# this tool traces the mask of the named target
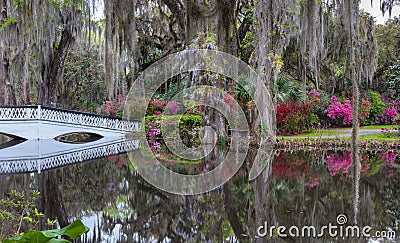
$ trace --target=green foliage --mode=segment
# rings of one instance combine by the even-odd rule
[[[319,120],[318,116],[312,113],[308,114],[304,114],[300,112],[296,112],[289,114],[288,119],[287,117],[286,123],[282,128],[283,130],[293,134],[299,133],[307,130],[311,130],[314,129],[317,124],[318,124]]]
[[[248,58],[246,55],[249,55],[249,51],[250,52],[254,49],[253,42],[254,44],[254,40],[253,31],[248,31],[245,36],[241,44],[238,52],[239,54],[239,58],[242,60]]]
[[[157,122],[155,121],[171,122],[175,120],[179,119],[179,126],[182,127],[192,130],[193,128],[203,126],[204,122],[202,117],[199,115],[187,114],[185,114],[181,116],[180,115],[170,116],[146,116],[145,118],[145,122],[154,124]]]
[[[390,90],[391,88],[394,92],[395,97],[400,97],[400,62],[398,62],[394,65],[389,67],[388,72],[388,79],[389,77],[388,84]]]
[[[369,100],[371,104],[371,109],[370,111],[369,116],[366,120],[365,124],[370,124],[376,121],[378,117],[378,115],[384,113],[384,109],[388,106],[382,101],[380,94],[374,91],[370,90],[367,92]]]
[[[325,111],[327,108],[332,99],[332,97],[326,93],[321,90],[319,90],[320,95],[319,98],[320,99],[319,103],[311,108],[311,112],[319,117],[319,123],[321,123],[321,126],[324,127],[328,127],[328,125],[330,121],[326,115]]]
[[[18,23],[18,19],[16,18],[6,18],[2,21],[4,21],[0,26],[0,31],[1,31],[5,28],[9,26],[13,23]]]
[[[199,127],[203,125],[205,123],[200,115],[187,114],[189,115],[183,115],[179,121],[179,126],[181,127],[190,128]]]
[[[91,112],[95,112],[97,108],[101,106],[106,96],[106,91],[103,66],[99,62],[97,58],[97,53],[94,49],[86,53],[70,52],[67,58],[65,65],[63,79],[62,77],[60,88],[60,100],[64,103],[68,105],[64,108],[79,110],[83,110]]]
[[[179,134],[168,134],[172,137],[169,138],[175,138],[179,136],[182,140],[184,144],[189,147],[198,146],[201,142],[198,136],[199,127],[202,127],[204,123],[202,116],[198,115],[189,114],[185,114],[181,116],[180,115],[170,116],[146,116],[145,121],[146,127],[145,125],[146,132],[150,139],[155,139],[154,135],[151,131],[151,129],[161,129],[161,125],[166,126],[173,124],[179,123]],[[155,137],[162,137],[168,139],[161,134],[160,134]]]
[[[33,229],[38,223],[40,219],[44,217],[44,215],[38,211],[35,205],[35,201],[39,198],[40,193],[36,190],[31,191],[30,195],[26,195],[22,192],[18,192],[14,190],[8,196],[0,200],[0,225],[3,225],[0,229],[0,239],[11,236],[15,234],[19,234],[21,230],[25,230]]]
[[[14,237],[3,240],[2,243],[12,243],[17,242],[26,243],[34,243],[71,242],[64,239],[57,239],[61,236],[67,236],[73,239],[79,238],[82,234],[86,233],[90,230],[79,220],[62,229],[39,231],[33,230],[39,222],[40,220],[44,218],[44,214],[42,213],[36,208],[35,203],[41,193],[33,189],[28,196],[23,192],[17,192],[16,190],[12,190],[8,196],[0,200],[0,240],[9,237]],[[53,220],[47,219],[47,225],[52,226],[56,224],[57,220]]]
[[[155,99],[168,101],[172,100],[172,99],[177,93],[181,92],[184,88],[184,82],[180,82],[179,84],[175,83],[171,83],[173,84],[169,85],[168,90],[164,93],[157,92],[154,96]]]
[[[17,242],[26,243],[68,243],[71,241],[59,238],[59,237],[66,236],[72,239],[76,239],[89,231],[89,228],[84,225],[79,219],[71,224],[61,229],[41,231],[30,231],[20,236],[15,237],[4,240],[3,243],[19,243]]]
[[[305,96],[304,92],[302,91],[301,87],[294,82],[285,75],[279,75],[277,79],[277,85],[278,91],[276,95],[277,95],[277,101],[280,102],[286,102],[290,100],[292,100],[296,102],[303,101]]]
[[[379,68],[390,66],[394,64],[397,60],[398,46],[398,37],[400,34],[400,24],[399,19],[395,17],[394,19],[387,21],[385,25],[378,25],[376,29],[376,37],[378,45],[379,53],[378,60]]]

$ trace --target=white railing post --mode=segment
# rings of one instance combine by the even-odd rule
[[[42,170],[42,159],[38,159],[40,160],[37,160],[37,170],[38,174],[41,174]]]
[[[38,105],[37,116],[36,118],[39,120],[41,119],[41,105]]]
[[[37,130],[37,139],[40,139],[41,137],[40,133],[41,131],[40,126],[41,128],[41,119],[42,115],[41,114],[42,112],[41,105],[38,105],[37,116],[38,123]]]

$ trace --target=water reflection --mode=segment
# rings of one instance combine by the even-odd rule
[[[126,155],[112,155],[86,163],[69,166],[37,174],[0,175],[0,195],[4,198],[11,189],[22,191],[37,188],[42,192],[42,200],[39,205],[48,217],[58,218],[62,225],[76,218],[82,219],[92,230],[80,242],[249,242],[270,242],[272,238],[257,238],[257,228],[267,222],[269,226],[278,225],[289,227],[295,225],[300,226],[309,225],[319,228],[330,223],[336,225],[336,217],[342,213],[348,217],[348,224],[352,225],[353,218],[357,218],[357,224],[361,226],[371,226],[373,231],[393,229],[399,236],[400,202],[400,154],[393,151],[361,152],[360,178],[358,182],[358,212],[354,206],[355,176],[349,151],[273,151],[273,160],[254,181],[248,182],[248,174],[257,151],[251,150],[244,164],[232,180],[212,192],[195,196],[177,196],[159,190],[151,186],[138,174]],[[331,238],[327,235],[320,238],[302,239],[302,242],[318,242],[327,241],[350,242],[348,238]],[[301,240],[291,237],[279,241],[297,242]],[[180,171],[188,170],[183,163],[174,169]]]
[[[140,140],[123,140],[118,138],[108,137],[107,138],[103,138],[83,144],[79,143],[63,143],[54,139],[32,140],[26,140],[21,142],[17,142],[12,146],[8,146],[4,148],[0,148],[0,174],[10,174],[36,172],[40,173],[43,171],[65,166],[111,155],[123,153],[135,150],[139,148]],[[8,144],[14,142],[14,139],[6,143]]]

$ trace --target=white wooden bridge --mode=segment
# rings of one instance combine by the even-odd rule
[[[38,105],[39,106],[18,106],[0,107],[0,133],[10,136],[17,137],[29,140],[34,139],[52,139],[65,134],[74,133],[90,133],[99,135],[105,137],[123,137],[128,133],[139,131],[140,121],[126,121],[121,119],[87,113],[51,108]]]
[[[127,121],[116,118],[80,112],[50,108],[38,105],[39,106],[0,106],[0,133],[15,139],[7,144],[0,145],[0,174],[5,174],[38,172],[85,161],[131,151],[139,148],[139,140],[126,140],[127,135],[139,131],[140,121]],[[101,138],[96,140],[83,143],[69,143],[58,141],[57,137],[76,133],[82,133],[96,135]]]

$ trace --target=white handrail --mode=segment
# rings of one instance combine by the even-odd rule
[[[78,112],[74,112],[66,110],[55,109],[47,108],[39,105],[37,106],[15,107],[0,107],[0,120],[39,120],[59,122],[79,125],[103,128],[130,132],[134,131],[138,131],[140,125],[138,121],[133,121],[133,122],[110,117],[101,116],[87,113]]]

